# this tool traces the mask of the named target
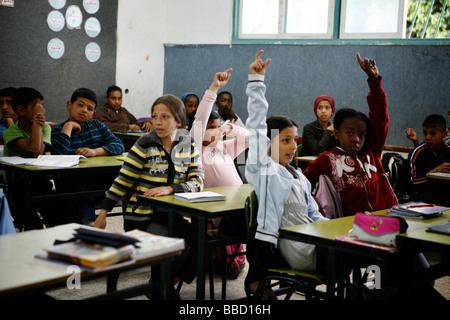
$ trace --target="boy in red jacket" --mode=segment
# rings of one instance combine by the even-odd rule
[[[367,97],[369,108],[369,117],[362,113],[353,109],[341,109],[335,114],[334,123],[334,135],[338,142],[338,146],[319,155],[317,159],[310,163],[304,173],[312,185],[316,184],[321,174],[327,175],[332,181],[335,189],[341,198],[344,215],[352,215],[358,212],[382,210],[392,207],[397,201],[381,163],[381,155],[388,132],[389,122],[386,93],[382,88],[382,78],[379,74],[375,61],[367,58],[363,61],[357,52],[357,59],[362,69],[368,76],[368,83],[370,91]]]

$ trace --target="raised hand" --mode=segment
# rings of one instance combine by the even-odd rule
[[[269,58],[264,61],[260,58],[261,54],[265,51],[261,50],[257,52],[255,56],[255,61],[252,62],[249,67],[249,70],[251,74],[257,74],[264,75],[266,70],[268,66],[271,61],[271,59]]]
[[[410,128],[406,128],[408,129],[405,129],[406,137],[413,142],[414,146],[417,146],[419,144],[418,140],[418,136],[414,129]]]
[[[210,87],[210,90],[216,92],[221,88],[225,86],[228,82],[231,76],[230,73],[232,70],[232,68],[229,68],[223,72],[219,72],[214,75],[214,78],[212,83]]]
[[[406,136],[407,138],[413,141],[418,139],[417,133],[416,133],[414,129],[410,128],[408,128],[405,130]]]
[[[44,127],[46,122],[45,115],[45,111],[46,111],[42,104],[37,104],[33,109],[33,122],[37,124],[41,127]]]
[[[378,74],[379,76],[378,70],[376,64],[374,60],[370,60],[367,58],[364,59],[364,62],[361,58],[360,54],[358,53],[356,53],[357,59],[362,69],[368,76],[370,80],[374,80],[378,79]]]

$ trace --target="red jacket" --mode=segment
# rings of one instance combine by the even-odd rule
[[[369,108],[370,131],[367,136],[364,146],[356,156],[351,156],[339,147],[321,153],[318,158],[310,163],[304,173],[313,186],[317,183],[320,175],[324,174],[330,177],[336,190],[340,195],[345,215],[352,215],[358,212],[373,211],[391,208],[397,201],[381,163],[381,155],[388,133],[389,121],[386,94],[381,85],[382,81],[381,76],[378,81],[368,81],[370,91],[367,97]]]

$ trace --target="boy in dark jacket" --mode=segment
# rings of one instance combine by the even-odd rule
[[[424,142],[415,147],[410,153],[408,157],[410,168],[410,175],[413,186],[412,197],[413,201],[419,201],[446,206],[450,206],[450,183],[447,181],[427,177],[427,173],[438,173],[436,172],[450,173],[450,147],[444,143],[444,139],[448,134],[444,117],[436,113],[425,118],[422,125],[423,126]]]

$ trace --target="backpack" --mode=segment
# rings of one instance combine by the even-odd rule
[[[319,180],[314,191],[313,190],[313,195],[320,206],[322,207],[325,217],[330,219],[342,217],[344,216],[342,207],[342,203],[339,194],[334,190],[333,184],[331,180],[328,176],[324,175],[320,175]]]
[[[389,152],[382,155],[382,164],[383,168],[386,172],[393,191],[396,196],[399,203],[405,203],[411,201],[411,198],[409,193],[408,178],[408,174],[407,170],[408,166],[408,160],[403,158],[400,154],[391,152]]]
[[[227,257],[228,256],[233,256],[228,258],[227,259],[227,266],[226,275],[227,279],[233,280],[237,278],[244,268],[246,259],[245,255],[238,253],[245,253],[245,247],[241,244],[233,244],[225,247]],[[224,257],[222,255],[221,248],[217,246],[215,255],[213,258],[213,272],[219,275],[223,275],[223,266],[222,262]],[[207,224],[207,230],[212,230],[215,228],[211,220],[209,220]]]

